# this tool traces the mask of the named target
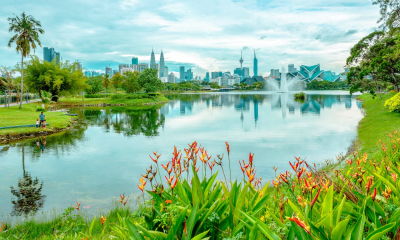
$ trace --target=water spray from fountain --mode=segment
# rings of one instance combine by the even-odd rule
[[[302,80],[299,80],[297,76],[290,80],[287,80],[287,73],[285,67],[282,67],[281,77],[280,82],[275,79],[271,77],[268,78],[266,82],[267,89],[271,91],[284,92],[288,92],[294,90],[294,85],[295,87],[296,83],[303,82]]]

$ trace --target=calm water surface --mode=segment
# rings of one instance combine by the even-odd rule
[[[356,127],[362,116],[359,102],[344,91],[307,92],[307,100],[303,103],[294,102],[292,94],[279,94],[268,92],[189,94],[169,96],[171,101],[164,106],[138,110],[134,108],[91,108],[71,109],[72,112],[78,113],[82,123],[74,129],[58,135],[0,147],[0,216],[6,217],[22,215],[36,210],[47,211],[69,207],[77,201],[82,203],[84,211],[91,212],[108,205],[121,194],[130,195],[132,200],[131,205],[135,204],[135,197],[139,195],[139,190],[136,185],[140,176],[152,162],[149,157],[153,150],[161,154],[160,163],[165,163],[171,159],[174,145],[179,149],[187,148],[187,143],[196,141],[208,150],[213,157],[226,152],[225,141],[229,142],[231,150],[232,178],[240,178],[242,174],[238,165],[238,160],[247,159],[249,152],[254,153],[257,175],[267,181],[276,176],[272,167],[277,166],[279,171],[289,170],[288,161],[294,160],[293,156],[301,156],[311,163],[320,163],[346,151],[356,137]],[[227,171],[228,162],[224,159]]]

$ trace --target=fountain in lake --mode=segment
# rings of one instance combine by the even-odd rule
[[[304,86],[302,80],[299,80],[297,76],[292,79],[288,80],[287,79],[286,69],[283,66],[282,69],[281,78],[280,82],[275,79],[271,77],[268,78],[266,82],[266,86],[267,90],[274,91],[282,92],[286,92],[294,90],[303,90]],[[297,89],[294,88],[298,87],[297,88]]]

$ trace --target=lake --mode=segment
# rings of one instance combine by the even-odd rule
[[[83,210],[89,213],[108,206],[122,194],[129,195],[132,207],[141,193],[137,186],[140,176],[153,163],[148,156],[154,151],[162,154],[159,161],[165,165],[171,159],[174,146],[183,151],[191,142],[196,141],[214,157],[218,154],[224,154],[225,171],[229,172],[225,141],[229,142],[231,151],[232,179],[238,179],[242,177],[238,161],[243,159],[247,161],[249,153],[254,153],[254,161],[257,171],[256,177],[262,177],[264,183],[275,177],[274,165],[280,173],[290,169],[288,161],[293,161],[295,155],[304,158],[310,163],[325,163],[325,159],[335,159],[337,155],[346,153],[357,135],[357,124],[363,117],[361,103],[344,91],[308,91],[305,102],[296,102],[291,92],[283,94],[268,92],[238,92],[170,95],[171,101],[163,106],[123,107],[91,108],[70,109],[70,112],[78,113],[80,122],[75,128],[54,136],[49,136],[44,139],[33,139],[15,144],[0,146],[0,217],[19,216],[36,210],[43,211],[61,210],[77,202],[82,202]]]

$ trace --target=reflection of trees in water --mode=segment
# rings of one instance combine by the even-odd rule
[[[130,108],[125,107],[121,107],[102,109],[82,109],[84,115],[88,124],[91,125],[101,126],[107,130],[105,131],[110,131],[112,128],[115,132],[124,134],[125,136],[129,136],[142,134],[149,137],[158,135],[158,128],[164,124],[165,120],[165,116],[159,113],[159,106],[155,106],[146,109]]]
[[[17,199],[13,198],[11,201],[13,205],[13,210],[11,214],[15,216],[20,216],[24,214],[34,213],[38,210],[43,207],[44,201],[45,196],[41,194],[42,189],[43,185],[43,182],[39,183],[38,178],[33,178],[29,173],[25,171],[25,154],[24,147],[25,143],[22,143],[22,157],[23,177],[18,180],[18,184],[17,188],[11,187],[11,192]]]

